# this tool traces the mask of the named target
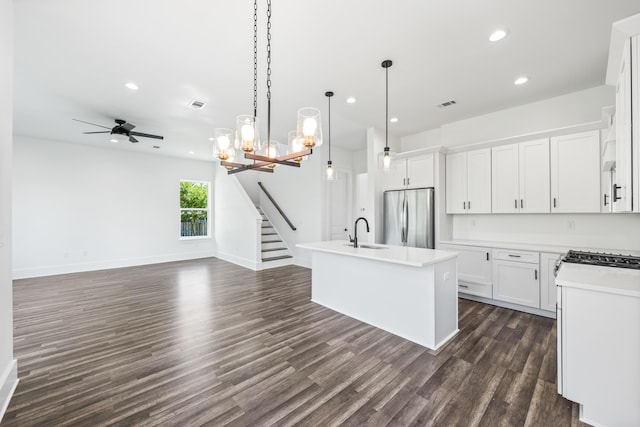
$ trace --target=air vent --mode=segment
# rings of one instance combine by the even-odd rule
[[[447,101],[437,105],[438,108],[443,108],[448,107],[457,103],[455,100],[451,100]]]
[[[196,109],[201,109],[205,107],[206,103],[206,102],[195,100],[193,100],[189,105],[189,107]]]

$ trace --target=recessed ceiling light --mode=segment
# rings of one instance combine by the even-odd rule
[[[496,30],[490,35],[489,40],[493,42],[501,40],[507,35],[507,32],[504,30]]]
[[[109,141],[113,143],[117,143],[119,142],[118,139],[114,138],[111,138]]]
[[[139,89],[138,85],[132,82],[127,82],[125,86],[129,89],[133,90],[137,90]]]
[[[517,78],[514,82],[515,85],[521,85],[527,82],[528,82],[528,78],[523,76],[524,77],[521,77]]]
[[[348,98],[347,98],[346,102],[351,104],[356,102],[356,98],[354,97],[350,97]]]
[[[192,155],[195,154],[195,153],[196,152],[192,151],[187,152]]]
[[[208,140],[210,141],[214,141],[214,137],[209,137]]]
[[[396,117],[392,117],[390,120],[391,123],[395,123],[399,121],[400,120]]]

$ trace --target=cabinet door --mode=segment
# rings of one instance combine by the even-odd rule
[[[618,80],[616,87],[616,169],[615,194],[618,198],[614,202],[613,209],[617,212],[629,212],[632,208],[631,168],[632,152],[631,153],[632,141],[632,129],[631,64],[631,48],[630,39],[625,43],[623,52]]]
[[[519,206],[519,191],[518,172],[519,168],[518,163],[518,144],[512,144],[492,148],[492,162],[491,166],[492,170],[492,213],[513,213],[518,212]]]
[[[425,155],[407,158],[407,177],[408,181],[407,184],[409,188],[434,187],[434,170],[433,153]]]
[[[461,213],[466,213],[467,189],[467,153],[462,153],[448,154],[446,157],[446,213],[452,214]]]
[[[453,251],[458,253],[458,290],[460,293],[479,296],[488,298],[492,298],[492,280],[491,257],[491,248],[470,246],[441,244],[438,249]]]
[[[491,213],[491,148],[476,150],[467,152],[467,213]]]
[[[389,169],[385,172],[384,176],[385,190],[403,189],[406,185],[406,178],[407,174],[406,165],[406,159],[402,158],[398,159],[393,158],[391,162]]]
[[[599,132],[598,130],[551,138],[551,211],[572,213],[583,212],[600,212],[600,165]]]
[[[524,142],[519,144],[519,191],[520,199],[518,203],[521,213],[546,213],[550,212],[550,180],[549,157],[549,139],[541,139],[532,141]]]
[[[631,83],[632,89],[632,110],[633,114],[632,123],[632,160],[631,164],[632,170],[632,210],[635,212],[640,212],[640,86],[640,36],[634,36],[631,41],[632,47],[632,79]]]
[[[493,260],[493,298],[499,300],[536,308],[540,308],[540,293],[538,264],[534,264],[499,260]]]
[[[556,312],[557,291],[555,282],[554,269],[556,262],[563,255],[556,253],[540,253],[540,308],[544,310]]]

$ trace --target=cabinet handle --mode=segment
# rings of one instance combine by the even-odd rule
[[[556,208],[557,206],[556,198],[554,196],[553,201],[553,207]]]
[[[403,178],[403,186],[406,185],[406,178]]]
[[[466,210],[466,203],[467,202],[463,201],[463,210]]]
[[[519,258],[522,256],[518,255],[509,254],[508,256],[511,257],[515,258]]]
[[[458,286],[465,289],[468,289],[468,286],[467,285],[459,284]]]
[[[607,206],[608,204],[608,195],[606,194],[604,194],[604,206]]]
[[[520,202],[520,207],[523,208],[523,199],[521,199]]]
[[[410,185],[410,178],[407,178],[407,185]]]
[[[486,252],[486,260],[489,261],[489,252]]]
[[[538,272],[537,270],[538,269],[534,270],[534,279],[537,280],[538,280]]]
[[[616,185],[614,185],[613,190],[613,201],[616,202],[616,201],[621,199],[623,197],[619,196],[618,195],[618,189],[620,189],[623,187]]]
[[[518,206],[517,199],[515,200],[514,201],[514,206],[517,210]]]
[[[467,204],[467,208],[470,209],[471,203],[470,205],[470,201],[468,201]]]

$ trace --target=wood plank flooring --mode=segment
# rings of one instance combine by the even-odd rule
[[[554,320],[461,299],[459,303],[460,333],[437,353],[310,302],[310,269],[290,266],[255,272],[212,258],[198,260],[14,281],[14,336],[20,383],[0,426],[251,426],[333,426],[399,426],[420,425],[453,426],[577,426],[578,407],[556,393],[556,333]]]

